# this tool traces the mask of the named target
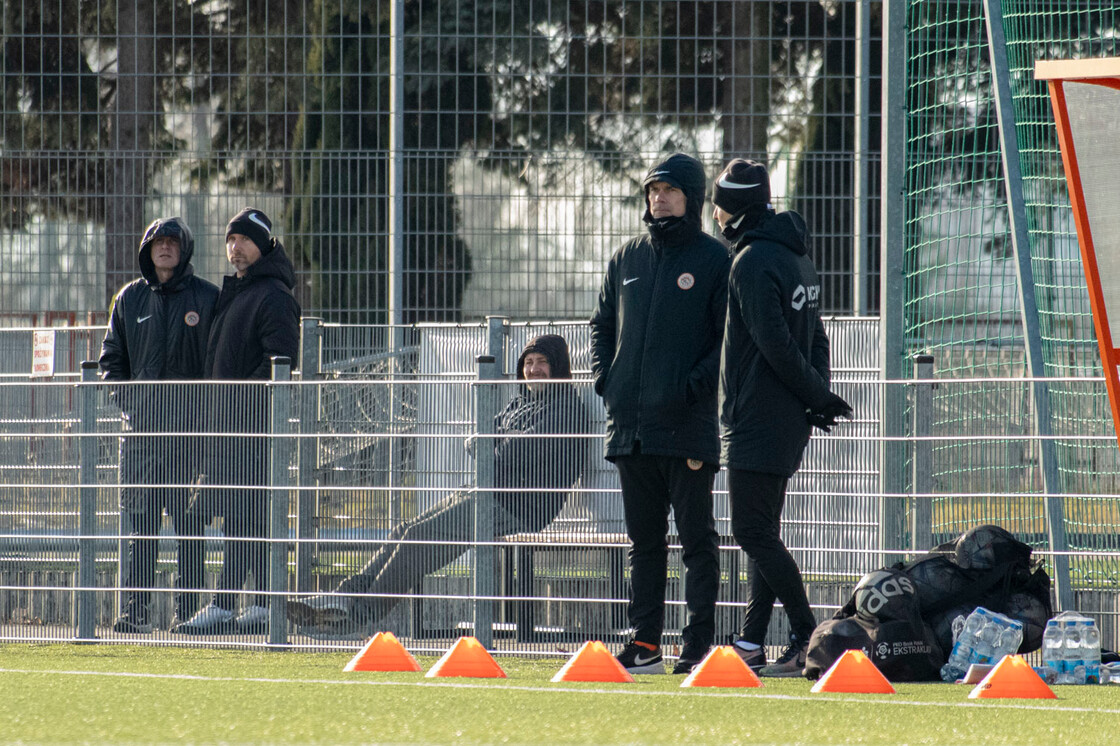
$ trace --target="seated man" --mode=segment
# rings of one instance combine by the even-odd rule
[[[590,433],[589,412],[571,384],[534,383],[546,379],[571,379],[570,358],[566,341],[561,336],[549,334],[536,337],[527,344],[518,360],[517,379],[527,381],[495,420],[497,437],[484,439],[478,447],[493,444],[495,457],[494,536],[542,530],[558,515],[567,497],[567,491],[583,472],[588,446],[586,439],[577,437],[519,437],[544,434],[579,435]],[[361,638],[368,635],[373,624],[386,616],[402,599],[401,595],[420,585],[424,577],[457,559],[468,550],[474,535],[474,492],[457,491],[416,517],[395,527],[362,571],[343,580],[332,593],[287,602],[287,617],[312,636]]]

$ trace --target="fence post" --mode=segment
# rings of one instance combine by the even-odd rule
[[[1033,276],[1032,256],[1018,144],[1009,65],[1001,2],[985,0],[984,7],[991,67],[993,97],[995,101],[1000,140],[1005,189],[1007,196],[1010,234],[1014,251],[1018,294],[1025,343],[1024,348],[1029,375],[1035,431],[1039,438],[1039,455],[1050,547],[1052,554],[1052,577],[1058,610],[1074,609],[1074,605],[1061,481],[1051,419],[1049,386],[1047,382],[1038,307]]]
[[[80,413],[79,439],[79,510],[78,571],[77,613],[76,638],[82,640],[95,639],[96,615],[96,552],[97,442],[96,437],[97,425],[96,421],[98,386],[94,385],[98,378],[98,362],[84,360],[81,364],[81,384],[78,389]]]
[[[285,356],[273,356],[269,390],[271,402],[269,504],[269,592],[270,596],[269,645],[287,645],[286,594],[288,590],[289,491],[290,437],[291,388],[288,384],[291,379],[291,359]]]
[[[495,432],[494,419],[497,413],[498,381],[501,377],[505,340],[505,317],[488,317],[488,354],[478,356],[478,383],[476,387],[476,431],[479,436],[475,449],[476,495],[474,510],[474,535],[475,558],[473,595],[475,599],[474,614],[474,631],[476,638],[486,648],[492,648],[493,636],[495,577],[494,521],[493,516],[495,477],[494,446],[493,436]]]
[[[893,0],[882,3],[883,92],[881,145],[882,155],[881,180],[880,319],[880,360],[883,384],[880,408],[879,484],[880,516],[879,546],[882,564],[890,564],[902,557],[894,549],[901,549],[905,527],[906,446],[902,439],[907,430],[905,422],[905,392],[902,387],[906,359],[905,304],[906,290],[904,260],[907,227],[906,202],[906,75],[906,4]]]
[[[912,462],[912,503],[910,532],[911,536],[911,549],[916,552],[926,551],[933,546],[932,507],[933,478],[932,473],[933,461],[932,456],[933,444],[928,438],[932,432],[933,410],[933,391],[937,385],[931,381],[934,373],[934,359],[932,355],[920,353],[913,357],[914,368],[913,374],[916,381],[912,390],[913,399],[914,447]]]
[[[297,529],[295,588],[298,592],[305,593],[312,592],[312,571],[314,559],[317,554],[317,546],[310,542],[317,530],[318,489],[318,439],[314,436],[318,431],[318,421],[321,390],[319,384],[301,386],[299,390],[300,439],[298,448],[299,478],[297,497],[296,525]],[[313,317],[302,318],[301,327],[301,379],[303,383],[318,382],[321,378],[322,319]]]

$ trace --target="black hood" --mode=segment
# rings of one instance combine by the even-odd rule
[[[571,379],[570,357],[567,342],[562,336],[553,334],[544,334],[536,337],[529,341],[518,358],[516,376],[520,380],[524,380],[523,368],[525,357],[532,352],[544,354],[549,363],[552,379]]]
[[[654,221],[649,208],[648,189],[651,184],[662,181],[682,190],[686,197],[686,213],[683,221],[699,228],[702,224],[702,215],[706,184],[706,178],[703,166],[697,159],[682,153],[677,153],[650,168],[642,182],[643,189],[646,194],[646,208],[642,220],[651,225]]]
[[[779,213],[770,215],[757,226],[744,232],[735,245],[736,252],[746,245],[756,240],[769,240],[783,245],[799,256],[807,255],[810,239],[808,227],[800,214],[793,211]]]
[[[171,279],[162,286],[169,288],[175,288],[186,278],[194,274],[190,264],[194,246],[193,235],[189,227],[181,217],[159,218],[152,222],[145,231],[138,250],[138,262],[142,275],[151,287],[161,286],[150,255],[152,242],[157,238],[167,236],[178,238],[180,245],[179,261]]]
[[[270,241],[270,250],[262,253],[261,258],[247,268],[244,280],[273,277],[282,281],[287,288],[293,289],[295,285],[294,267],[287,256],[283,246],[278,238],[272,237]]]

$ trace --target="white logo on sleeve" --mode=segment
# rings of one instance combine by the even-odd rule
[[[791,301],[791,305],[794,310],[801,310],[808,300],[811,306],[816,306],[819,299],[820,289],[820,285],[814,285],[807,288],[802,285],[798,285],[793,292]]]
[[[625,286],[630,284],[641,278],[638,277],[633,277],[629,278],[625,278],[623,281],[623,285]]]
[[[137,324],[142,323],[151,318],[153,314],[150,314],[145,316],[137,318]]]

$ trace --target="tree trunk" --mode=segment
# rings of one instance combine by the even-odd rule
[[[147,165],[154,119],[154,46],[152,0],[130,0],[118,4],[118,77],[113,112],[107,200],[105,214],[106,248],[106,287],[109,299],[123,283],[137,274],[136,250],[141,233],[146,225],[144,203],[147,191]]]
[[[726,158],[744,157],[768,163],[767,134],[770,115],[771,62],[770,23],[772,2],[759,0],[739,0],[730,4],[729,17],[724,28],[724,40],[721,44],[722,57],[728,68],[721,94],[722,111],[723,151]]]

